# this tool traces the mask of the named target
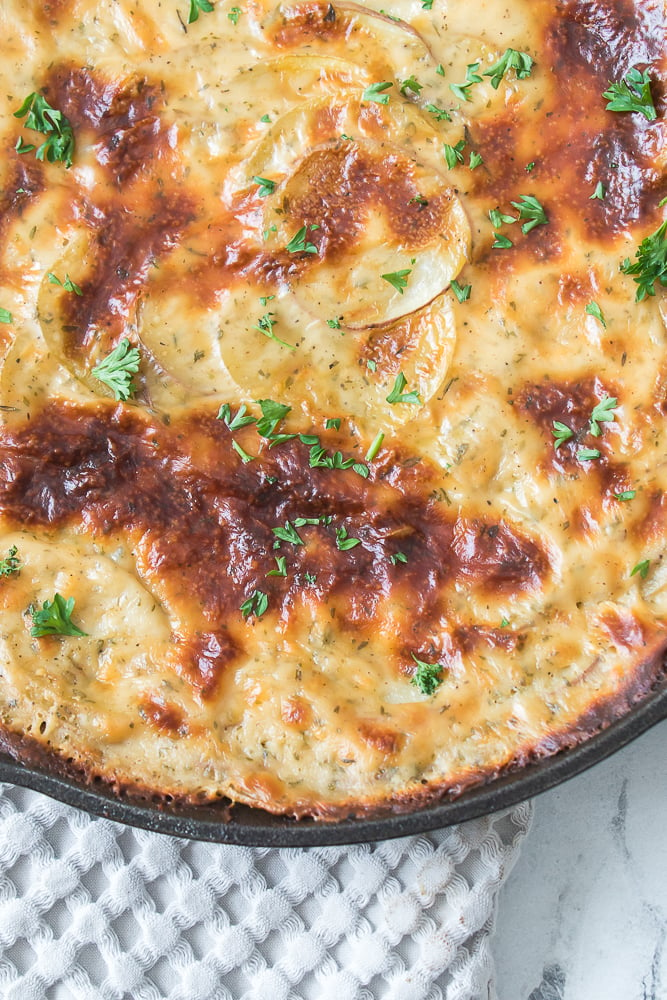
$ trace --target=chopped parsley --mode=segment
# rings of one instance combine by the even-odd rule
[[[0,323],[8,324],[13,322],[13,317],[11,312],[3,308],[0,308]]]
[[[188,17],[188,24],[194,23],[198,20],[200,11],[205,13],[212,12],[214,9],[213,4],[208,0],[190,0],[190,3]]]
[[[26,153],[35,150],[35,157],[41,161],[45,159],[51,162],[64,162],[67,168],[71,167],[74,150],[74,135],[70,122],[64,114],[51,106],[41,94],[33,92],[24,101],[20,107],[13,115],[17,118],[26,118],[24,127],[38,132],[46,136],[45,141],[37,148],[31,144],[23,144],[20,138],[16,146],[18,153]]]
[[[360,539],[354,538],[349,536],[346,528],[343,526],[336,530],[336,545],[339,550],[346,551],[355,547],[361,543]]]
[[[535,226],[548,224],[548,218],[543,207],[537,199],[533,196],[522,195],[519,202],[512,202],[513,206],[519,210],[519,220],[524,219],[528,220],[521,227],[523,233],[527,235]]]
[[[559,449],[560,445],[574,437],[574,432],[562,422],[554,420],[552,433],[555,439],[554,444],[555,451]]]
[[[340,329],[342,316],[340,316],[332,319],[328,319],[326,322],[328,326],[332,329]]]
[[[514,224],[517,220],[514,216],[507,214],[501,212],[499,208],[496,208],[489,210],[488,214],[493,226],[497,229],[503,224]]]
[[[260,123],[266,124],[271,122],[271,118],[268,114],[264,114],[260,119]]]
[[[407,564],[408,560],[407,556],[402,551],[398,551],[390,556],[390,561],[392,565],[403,564]]]
[[[658,282],[663,286],[667,285],[667,218],[657,230],[642,241],[636,253],[636,261],[631,263],[629,257],[625,259],[619,268],[624,274],[631,275],[638,287],[636,292],[635,301],[640,302],[647,296],[655,296],[655,283]]]
[[[450,286],[460,304],[470,298],[471,290],[472,286],[469,284],[462,287],[455,279],[451,279]]]
[[[253,176],[252,180],[255,184],[259,185],[259,189],[258,193],[259,197],[265,197],[273,193],[276,186],[276,182],[260,176]]]
[[[403,389],[407,386],[407,381],[403,373],[400,371],[396,378],[390,394],[386,397],[386,401],[391,404],[402,403],[406,403],[418,405],[422,403],[418,391],[411,391],[407,393],[403,393]]]
[[[463,163],[464,161],[463,151],[465,146],[465,139],[462,139],[453,146],[449,144],[443,144],[444,155],[449,169],[452,169],[456,167],[458,163]]]
[[[238,23],[240,16],[242,12],[238,6],[233,6],[227,14],[228,19],[236,26]]]
[[[429,696],[434,694],[442,681],[441,675],[443,671],[443,667],[438,663],[434,664],[425,662],[419,659],[414,654],[410,654],[417,665],[417,668],[411,679],[411,683],[418,687],[423,694]]]
[[[469,101],[468,91],[474,83],[481,83],[483,78],[478,75],[477,71],[479,67],[479,61],[467,65],[465,84],[450,84],[450,88],[457,98],[464,101]]]
[[[74,282],[66,272],[66,274],[64,282],[52,272],[48,272],[47,276],[49,283],[63,287],[64,291],[73,292],[79,296],[83,295],[82,291],[79,285]]]
[[[474,150],[470,152],[469,163],[469,169],[473,170],[475,169],[484,162],[482,156]]]
[[[513,245],[512,241],[506,236],[498,232],[494,232],[494,241],[492,244],[492,248],[497,248],[504,249],[511,248]]]
[[[421,0],[421,8],[425,10],[432,10],[433,4],[433,0]]]
[[[600,180],[597,184],[593,193],[589,198],[589,200],[604,200],[606,193],[606,187]]]
[[[650,78],[647,70],[642,73],[637,69],[633,67],[628,72],[624,79],[619,82],[611,82],[608,89],[602,96],[608,100],[606,110],[617,112],[634,112],[642,114],[649,121],[654,121],[657,116],[651,93]]]
[[[340,430],[341,424],[341,418],[327,418],[325,422],[325,429],[329,429]]]
[[[18,550],[16,546],[11,546],[8,551],[7,555],[4,559],[0,560],[0,577],[6,577],[19,573],[21,564],[20,560],[18,557]]]
[[[257,589],[240,605],[240,610],[246,619],[251,613],[258,617],[265,613],[268,608],[268,596],[263,592]]]
[[[370,446],[365,456],[365,460],[368,462],[373,461],[377,456],[381,448],[385,436],[383,432],[378,432]]]
[[[270,440],[275,444],[294,438],[297,435],[291,434],[276,434],[277,427],[291,410],[290,406],[273,401],[269,399],[260,399],[256,401],[260,407],[263,416],[256,423],[257,432],[262,436]]]
[[[279,322],[274,318],[276,313],[269,311],[259,318],[258,323],[251,328],[262,333],[269,339],[291,350],[296,350],[295,345],[290,344],[280,338],[273,332],[273,327]]]
[[[491,66],[483,75],[489,77],[491,85],[494,89],[498,89],[501,81],[506,73],[511,69],[515,71],[517,79],[521,80],[529,77],[531,73],[534,63],[531,57],[527,53],[516,50],[512,48],[508,48],[498,61]]]
[[[72,597],[65,599],[57,592],[52,601],[45,600],[41,609],[30,606],[29,610],[33,623],[30,634],[34,637],[40,637],[50,635],[57,635],[81,637],[87,635],[71,621],[71,615],[76,601]]]
[[[601,457],[601,453],[598,449],[594,449],[582,448],[577,453],[577,458],[581,461],[591,461],[599,459]]]
[[[314,231],[320,228],[317,224],[303,225],[291,239],[287,245],[286,250],[291,253],[304,252],[313,254],[318,252],[316,246],[307,240],[308,231]]]
[[[233,450],[238,454],[244,464],[248,463],[255,460],[255,457],[246,452],[236,440],[232,438],[232,442],[231,442]]]
[[[266,576],[287,577],[286,556],[274,556],[277,568],[267,572]]]
[[[451,115],[445,110],[438,107],[432,103],[425,104],[425,110],[435,117],[436,121],[451,121]]]
[[[385,82],[375,83],[368,86],[362,93],[362,101],[372,102],[384,105],[388,104],[389,100],[389,95],[384,92],[388,90],[394,85],[390,80]]]
[[[586,305],[585,310],[586,314],[590,315],[597,319],[606,330],[607,324],[600,307],[596,302],[592,301]]]
[[[615,499],[622,502],[628,501],[634,499],[636,495],[636,490],[629,490],[614,494]]]
[[[230,405],[226,403],[222,404],[217,415],[217,419],[224,421],[229,430],[233,431],[247,425],[256,423],[256,419],[250,415],[246,415],[246,408],[245,403],[241,405],[236,415],[232,417]]]
[[[400,86],[400,93],[404,96],[408,96],[408,93],[413,93],[418,95],[423,88],[423,85],[419,84],[414,75],[412,75],[402,82]]]
[[[319,438],[315,435],[302,435],[298,436],[302,443],[310,446],[309,465],[312,468],[322,467],[334,470],[344,470],[351,469],[364,478],[368,478],[369,472],[368,467],[352,458],[345,459],[340,451],[336,451],[332,456],[320,443]]]
[[[632,570],[630,576],[633,576],[637,574],[643,579],[646,579],[649,571],[650,563],[650,559],[644,559],[636,564]]]
[[[612,422],[616,419],[614,412],[618,405],[616,398],[606,396],[593,409],[590,419],[590,431],[593,436],[599,437],[602,432],[599,424],[605,422]]]
[[[407,287],[409,275],[411,274],[411,269],[404,269],[399,271],[390,273],[382,274],[381,278],[390,284],[402,295],[405,287]]]
[[[136,391],[131,375],[138,373],[140,362],[140,353],[138,349],[130,346],[130,341],[124,337],[113,350],[96,366],[92,370],[91,374],[112,390],[117,401],[127,401]]]
[[[273,533],[279,541],[283,541],[288,542],[296,546],[305,544],[304,543],[293,524],[288,520],[287,520],[284,527],[276,527],[271,529]]]

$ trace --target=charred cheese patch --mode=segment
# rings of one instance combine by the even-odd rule
[[[177,2],[106,0],[28,6],[7,0],[0,13],[4,50],[0,96],[0,349],[0,715],[4,741],[114,783],[197,801],[225,797],[277,812],[324,818],[411,805],[464,788],[591,735],[649,689],[662,670],[667,636],[666,500],[667,339],[661,281],[641,302],[621,265],[658,226],[665,188],[664,11],[632,0],[447,3],[400,0],[388,13],[369,4],[261,1],[238,9],[221,0],[189,26]],[[71,165],[37,152],[44,137],[15,113],[31,92],[64,115],[75,139]],[[634,68],[647,73],[657,117],[608,110],[603,92]],[[67,603],[76,632],[38,634],[56,594]],[[121,384],[104,376],[107,356],[138,351]]]

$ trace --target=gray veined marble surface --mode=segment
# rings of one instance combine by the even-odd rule
[[[535,800],[535,819],[516,866],[500,893],[497,929],[492,948],[496,963],[498,1000],[667,1000],[667,722],[663,722],[605,762]]]

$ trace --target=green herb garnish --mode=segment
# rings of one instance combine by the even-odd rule
[[[447,111],[431,103],[425,105],[425,110],[434,116],[437,121],[451,121],[451,116]]]
[[[586,314],[590,315],[597,319],[601,323],[604,328],[606,328],[607,324],[600,307],[596,302],[592,301],[586,305],[585,310]]]
[[[388,104],[389,100],[389,95],[385,92],[394,85],[391,81],[370,84],[362,93],[362,101],[372,102],[384,105]]]
[[[561,444],[569,440],[574,436],[574,432],[562,422],[558,421],[553,421],[553,428],[552,432],[555,439],[554,447],[557,451]]]
[[[439,664],[428,663],[420,660],[414,654],[410,654],[417,665],[417,669],[411,679],[411,683],[418,687],[423,694],[429,696],[434,694],[442,681],[441,675],[444,668]]]
[[[649,74],[647,70],[642,73],[636,68],[632,68],[621,82],[611,82],[608,89],[603,95],[609,102],[606,106],[606,110],[618,112],[636,112],[641,114],[649,121],[655,120],[657,116],[651,93]]]
[[[8,324],[13,322],[13,317],[11,312],[3,308],[0,308],[0,323]]]
[[[382,274],[381,278],[390,284],[402,295],[405,287],[407,287],[409,275],[411,274],[411,269],[405,269],[392,273]]]
[[[531,196],[522,195],[519,202],[512,202],[513,206],[519,210],[519,219],[528,219],[521,227],[523,234],[529,233],[535,226],[548,224],[548,219],[543,207],[535,197]]]
[[[470,298],[471,290],[472,286],[469,284],[462,287],[455,279],[451,279],[450,286],[460,304]]]
[[[227,14],[228,19],[236,26],[238,23],[240,16],[242,12],[238,6],[233,6]]]
[[[615,499],[622,502],[628,501],[634,499],[636,495],[636,490],[628,490],[620,493],[614,494]]]
[[[259,617],[265,613],[268,607],[268,598],[266,594],[259,590],[254,590],[250,597],[245,600],[240,607],[241,612],[246,619],[251,613]]]
[[[233,450],[238,454],[244,464],[248,463],[255,460],[255,456],[252,456],[244,450],[240,444],[233,438],[231,443]]]
[[[296,350],[295,345],[290,344],[280,338],[273,332],[273,328],[277,323],[274,312],[268,312],[264,314],[252,328],[262,333],[269,339],[291,350]]]
[[[498,232],[494,232],[494,241],[492,244],[492,248],[498,248],[505,249],[513,247],[513,242],[506,236]]]
[[[304,543],[293,524],[288,520],[283,527],[272,528],[272,531],[276,538],[282,541],[288,542],[294,545],[303,545]]]
[[[213,4],[208,0],[190,0],[190,4],[188,18],[188,24],[194,23],[198,20],[200,11],[205,13],[212,12],[214,9]]]
[[[339,550],[344,551],[350,550],[360,544],[361,544],[361,540],[353,537],[349,537],[346,528],[343,526],[336,530],[336,545]]]
[[[385,436],[383,432],[378,432],[370,446],[365,456],[365,460],[369,462],[374,460],[379,452]]]
[[[260,176],[253,176],[252,181],[259,186],[258,197],[265,197],[273,193],[276,186],[276,182]]]
[[[277,568],[267,572],[266,576],[287,577],[286,556],[275,556],[275,561],[277,565]]]
[[[113,391],[115,399],[119,401],[125,401],[131,397],[135,391],[132,375],[138,373],[140,362],[140,353],[138,349],[130,346],[130,341],[124,337],[113,350],[96,366],[92,370],[91,374]]]
[[[414,75],[412,75],[402,82],[400,86],[400,92],[403,96],[407,96],[410,92],[418,95],[423,88],[423,85],[419,84]]]
[[[19,573],[21,564],[20,560],[18,557],[18,550],[16,546],[11,546],[8,551],[7,555],[4,559],[0,560],[0,577],[6,577]]]
[[[403,564],[407,564],[408,560],[407,556],[402,551],[398,551],[390,556],[390,561],[392,565]]]
[[[456,167],[458,163],[463,163],[464,161],[463,151],[465,146],[465,139],[461,139],[456,145],[443,144],[444,155],[449,169],[452,169]]]
[[[612,397],[607,396],[597,403],[592,412],[590,419],[590,431],[593,436],[599,437],[602,432],[599,424],[603,422],[612,422],[616,419],[614,412],[617,407],[617,399]]]
[[[636,564],[632,570],[630,576],[635,576],[633,575],[639,574],[642,579],[646,579],[649,571],[650,563],[650,559],[644,559]]]
[[[597,449],[591,449],[586,448],[580,449],[577,453],[577,458],[581,461],[591,461],[599,459],[601,456],[601,452]]]
[[[49,283],[63,287],[64,291],[73,292],[79,296],[83,295],[80,286],[73,281],[67,273],[64,282],[52,272],[48,272],[47,276]]]
[[[421,404],[421,400],[418,391],[412,391],[404,394],[403,391],[407,384],[407,380],[401,371],[396,378],[390,394],[386,397],[386,401],[392,404],[400,403]]]
[[[41,609],[30,606],[29,610],[33,623],[30,634],[34,637],[40,637],[50,635],[59,635],[81,637],[87,635],[71,621],[71,615],[76,601],[72,597],[65,599],[57,592],[52,601],[45,600]]]
[[[304,252],[313,254],[318,252],[316,246],[307,240],[308,231],[314,231],[320,228],[318,224],[303,225],[291,239],[287,245],[286,250],[291,253]]]
[[[655,296],[655,283],[658,282],[663,286],[667,285],[667,220],[665,220],[657,230],[642,241],[636,253],[636,262],[631,263],[629,258],[625,259],[619,268],[624,274],[631,275],[638,286],[636,293],[635,301],[640,302],[647,296]]]
[[[527,53],[516,50],[512,48],[508,48],[498,61],[491,66],[488,70],[484,72],[484,76],[490,77],[491,86],[497,90],[501,81],[505,74],[511,69],[515,71],[517,79],[524,79],[530,76],[534,63],[531,57]]]
[[[600,180],[597,184],[593,193],[589,198],[589,200],[604,200],[606,193],[606,189],[604,184]]]
[[[13,115],[17,118],[26,118],[24,127],[38,132],[46,136],[45,140],[36,150],[35,155],[38,160],[52,162],[63,161],[67,168],[71,167],[74,150],[74,135],[70,122],[64,114],[51,106],[41,94],[32,92]],[[19,154],[35,149],[35,145],[23,146],[20,139],[16,147]]]
[[[224,421],[229,430],[233,431],[247,425],[256,423],[256,419],[250,415],[246,415],[246,408],[245,403],[241,405],[236,415],[232,417],[230,405],[226,403],[222,404],[217,415],[217,419]]]

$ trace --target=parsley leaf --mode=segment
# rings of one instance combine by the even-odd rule
[[[491,66],[488,70],[484,72],[484,76],[489,76],[491,85],[494,89],[498,89],[501,81],[507,71],[511,69],[515,70],[517,79],[524,79],[530,76],[534,63],[531,57],[527,53],[516,50],[512,48],[508,48],[498,61]]]
[[[13,322],[13,317],[11,312],[3,308],[0,308],[0,323],[8,324]]]
[[[222,404],[217,415],[217,419],[223,420],[231,432],[242,427],[256,422],[255,418],[246,414],[246,408],[245,403],[241,405],[237,413],[233,418],[231,415],[231,409],[228,403]]]
[[[64,291],[73,292],[79,296],[83,295],[82,291],[79,285],[74,282],[66,272],[66,274],[64,282],[52,272],[48,272],[47,276],[49,283],[63,287]]]
[[[236,26],[238,23],[240,16],[242,12],[238,6],[233,6],[227,14],[228,19]]]
[[[519,219],[525,219],[530,220],[523,224],[521,228],[525,235],[538,225],[548,224],[548,219],[543,207],[535,197],[531,196],[522,195],[519,202],[512,202],[512,205],[519,210]]]
[[[464,101],[469,101],[468,91],[473,84],[483,82],[477,71],[479,67],[479,61],[467,65],[465,84],[450,84],[450,88],[457,98]]]
[[[213,4],[208,0],[190,0],[190,4],[188,18],[188,24],[194,23],[198,20],[200,11],[203,12],[212,12],[214,9]]]
[[[631,263],[627,257],[620,267],[621,272],[632,276],[638,287],[636,293],[635,301],[640,302],[647,296],[655,295],[655,283],[658,282],[663,286],[667,285],[667,218],[658,229],[642,241],[636,253],[636,263]]]
[[[400,86],[400,92],[403,96],[407,96],[409,92],[411,92],[418,95],[423,88],[423,85],[419,84],[414,75],[412,75],[402,82]]]
[[[45,600],[41,609],[30,606],[29,610],[33,623],[30,634],[34,637],[40,637],[50,635],[60,635],[80,637],[87,635],[71,621],[71,616],[75,602],[73,597],[65,599],[57,592],[52,601]]]
[[[421,404],[421,400],[417,391],[413,391],[403,394],[403,390],[407,384],[407,380],[401,371],[396,378],[390,394],[386,397],[386,401],[391,404],[400,403]]]
[[[552,432],[555,439],[554,447],[557,451],[561,444],[569,440],[574,436],[574,432],[562,422],[558,421],[553,421],[553,428]]]
[[[307,241],[308,230],[314,231],[320,228],[317,224],[305,225],[298,230],[286,246],[286,250],[291,253],[303,252],[310,253],[318,253],[317,249],[315,245]]]
[[[498,232],[494,232],[494,241],[492,244],[492,248],[499,248],[504,249],[511,248],[513,245],[512,241],[506,236]]]
[[[602,432],[599,424],[603,422],[612,422],[616,419],[614,412],[617,407],[617,398],[605,396],[593,409],[590,419],[590,431],[593,436],[599,437]]]
[[[639,574],[642,579],[646,579],[649,571],[650,563],[650,559],[644,559],[636,564],[632,570],[630,576],[635,576],[633,575]]]
[[[245,600],[240,607],[241,612],[246,619],[251,613],[259,617],[265,613],[268,607],[268,596],[263,592],[259,590],[254,590],[250,597]]]
[[[370,84],[362,93],[362,101],[372,102],[384,105],[388,104],[389,100],[389,95],[383,92],[394,86],[391,81]]]
[[[276,182],[260,176],[253,176],[252,181],[259,186],[258,197],[265,197],[273,193],[276,186]]]
[[[441,675],[444,669],[439,663],[433,664],[422,661],[413,654],[411,654],[413,659],[417,665],[417,669],[411,679],[411,683],[418,687],[423,694],[429,696],[434,694],[442,681]]]
[[[361,543],[360,539],[349,537],[346,528],[343,526],[336,530],[336,545],[339,550],[346,551],[355,547]]]
[[[465,146],[465,139],[461,139],[456,145],[443,144],[444,155],[449,169],[455,168],[458,163],[463,163],[464,161],[463,150]]]
[[[325,429],[329,429],[340,430],[341,422],[341,418],[327,418],[325,422]]]
[[[507,214],[501,212],[499,208],[496,208],[489,210],[488,214],[493,226],[497,229],[503,224],[514,224],[517,220],[514,216]]]
[[[591,449],[586,448],[580,449],[577,453],[577,458],[581,461],[590,461],[598,459],[601,457],[601,452],[597,449]]]
[[[278,403],[269,399],[260,399],[255,401],[257,402],[262,412],[262,416],[257,422],[257,430],[260,435],[269,439],[275,439],[277,437],[275,431],[279,424],[287,415],[291,411],[291,407],[287,405]],[[282,440],[293,438],[297,435],[277,435]]]
[[[600,180],[597,184],[593,193],[589,198],[589,200],[604,200],[606,193],[606,189],[604,184]]]
[[[474,150],[470,152],[469,165],[470,171],[475,169],[484,162],[482,156]]]
[[[390,556],[390,561],[392,565],[403,564],[407,564],[408,560],[407,556],[402,551],[398,551]]]
[[[451,279],[450,286],[460,304],[470,298],[471,290],[472,286],[469,284],[462,287],[455,279]]]
[[[126,401],[134,394],[135,388],[131,375],[138,373],[140,362],[140,354],[138,349],[130,346],[130,341],[124,337],[113,350],[96,366],[92,370],[92,375],[106,385],[113,391],[115,399],[119,401]]]
[[[74,135],[70,122],[64,114],[51,106],[42,95],[32,92],[13,115],[17,118],[27,117],[23,127],[42,133],[48,138],[36,149],[35,155],[38,160],[52,162],[63,161],[67,168],[71,167],[74,150]],[[20,146],[17,142],[17,151],[28,152],[36,148],[32,146]]]
[[[266,572],[266,576],[287,577],[286,556],[275,556],[275,560],[278,568]]]
[[[650,78],[647,70],[641,73],[634,66],[620,82],[610,82],[608,90],[603,95],[609,102],[606,106],[606,110],[618,112],[636,112],[641,114],[649,121],[655,120],[657,115],[654,105],[650,87]]]
[[[446,110],[442,109],[431,103],[425,105],[425,110],[427,111],[435,117],[436,121],[451,121],[451,116]]]
[[[585,310],[586,314],[590,315],[596,318],[606,330],[607,324],[599,305],[593,301],[586,305]]]
[[[411,269],[404,269],[393,273],[382,274],[381,278],[389,283],[402,295],[404,287],[407,287],[408,282],[408,278],[411,273]]]
[[[377,456],[381,448],[385,436],[383,432],[378,432],[370,446],[365,456],[365,460],[368,462],[373,461]]]
[[[7,555],[4,559],[0,560],[0,577],[6,577],[19,573],[21,564],[18,555],[18,550],[16,546],[11,546],[8,551]]]
[[[288,343],[280,338],[273,332],[273,328],[278,322],[275,318],[275,313],[270,311],[264,314],[252,328],[262,333],[269,339],[293,351],[296,350],[296,346]]]
[[[623,502],[631,500],[635,498],[636,494],[636,490],[628,490],[620,493],[614,494],[615,499]]]
[[[344,317],[340,316],[341,317],[336,317],[332,319],[328,319],[326,322],[330,329],[340,329],[341,325],[340,320]]]
[[[303,545],[304,543],[293,524],[288,520],[287,520],[284,527],[271,528],[273,533],[279,541],[285,541],[295,545]]]
[[[255,456],[252,456],[244,450],[238,442],[233,438],[231,443],[233,450],[238,454],[244,464],[248,464],[250,462],[255,460]]]

